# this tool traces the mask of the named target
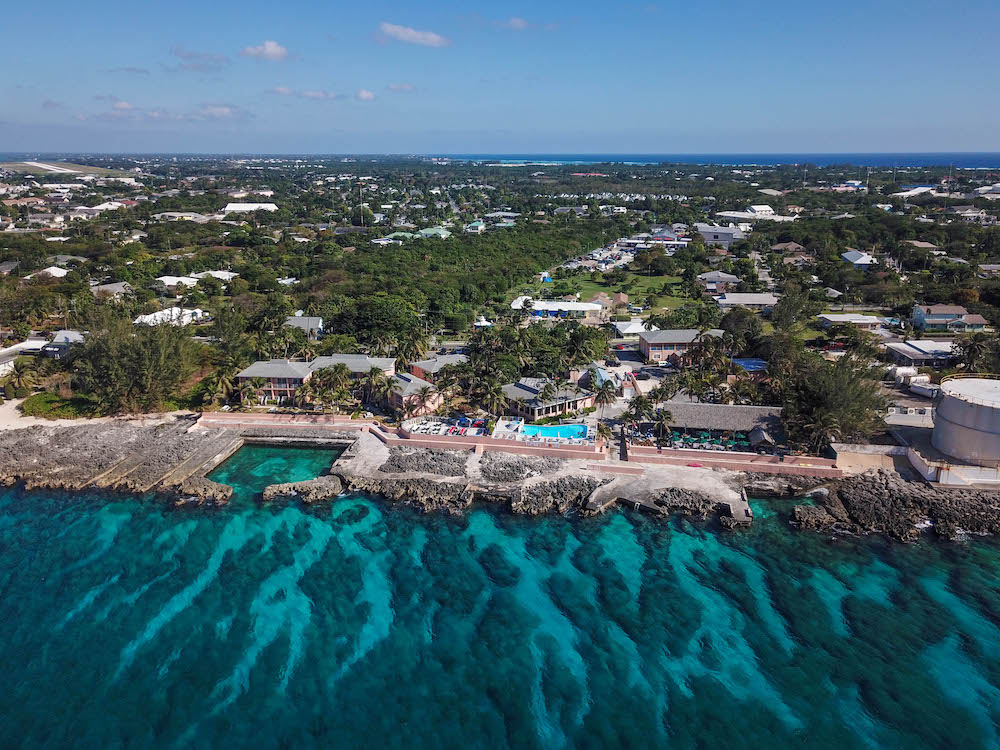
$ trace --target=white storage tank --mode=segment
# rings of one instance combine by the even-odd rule
[[[942,380],[935,416],[935,424],[932,436],[932,445],[947,455],[983,466],[997,466],[1000,462],[1000,376],[958,376]]]

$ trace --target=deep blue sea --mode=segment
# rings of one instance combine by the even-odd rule
[[[261,469],[226,510],[174,510],[150,500],[3,490],[0,498],[0,748],[723,748],[997,748],[1000,740],[1000,548],[990,542],[902,545],[790,532],[781,516],[788,503],[757,502],[758,521],[748,533],[726,533],[678,519],[663,521],[621,511],[597,519],[525,518],[481,508],[459,518],[425,515],[354,495],[320,507],[262,506],[249,497],[266,477]],[[237,481],[254,456],[243,454],[219,471]],[[313,472],[330,457],[301,454],[294,464]],[[290,465],[271,455],[271,470],[287,472]]]
[[[819,166],[845,165],[881,167],[901,167],[953,166],[962,169],[987,169],[1000,168],[1000,152],[873,153],[797,153],[775,154],[732,153],[726,154],[442,154],[438,156],[460,160],[503,163],[513,165],[526,163],[537,164],[581,165],[607,163],[642,165],[666,163],[719,165],[782,165],[811,164]]]

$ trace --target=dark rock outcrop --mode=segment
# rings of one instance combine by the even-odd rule
[[[843,531],[861,534],[879,533],[901,541],[912,541],[920,535],[921,528],[928,527],[941,537],[953,539],[963,532],[978,534],[1000,534],[1000,492],[968,489],[956,489],[903,480],[896,474],[881,470],[851,477],[835,484],[827,497],[817,496],[818,506],[795,506],[793,520],[802,528]]]
[[[315,479],[291,483],[286,483],[271,485],[262,490],[264,503],[284,498],[295,498],[307,504],[333,499],[342,493],[344,488],[340,477],[333,475],[325,475]]]
[[[399,446],[392,446],[389,451],[389,457],[382,465],[379,470],[385,473],[404,473],[419,472],[451,477],[459,477],[464,476],[469,455],[468,451],[459,451],[436,450],[419,447]]]
[[[553,457],[531,456],[498,452],[489,452],[482,455],[480,462],[481,473],[484,479],[497,482],[516,482],[532,477],[555,473],[565,466],[567,460]]]

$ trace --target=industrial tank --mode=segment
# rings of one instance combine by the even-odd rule
[[[1000,462],[1000,376],[990,375],[946,377],[941,384],[939,400],[936,407],[935,422],[932,437],[932,445],[945,454],[981,466],[997,466]]]

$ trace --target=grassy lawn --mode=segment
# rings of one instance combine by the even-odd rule
[[[103,176],[121,176],[126,175],[123,171],[85,165],[54,161],[37,160],[37,163],[50,165],[54,167],[71,170],[75,173],[92,174]],[[70,173],[53,171],[22,162],[11,162],[9,163],[0,163],[0,168],[5,168],[16,172],[53,177],[64,176],[71,176]]]
[[[557,280],[551,283],[534,282],[517,288],[514,292],[514,296],[527,294],[540,299],[544,292],[550,292],[555,288],[564,288],[568,286],[571,293],[579,292],[583,301],[587,301],[602,291],[610,296],[621,291],[629,295],[630,302],[643,302],[651,293],[657,296],[652,306],[654,310],[673,310],[690,300],[684,297],[659,294],[665,284],[674,284],[681,281],[680,277],[672,276],[647,276],[629,272],[624,281],[612,284],[604,280],[593,280],[589,272],[580,272],[561,280]]]
[[[801,340],[805,341],[824,336],[825,332],[820,328],[809,325],[798,332],[796,337]],[[763,321],[763,333],[768,336],[773,334],[775,330],[774,326],[770,321],[765,319]]]
[[[72,419],[97,416],[97,406],[91,399],[79,396],[66,399],[53,392],[39,392],[27,398],[19,407],[24,415],[50,419]]]

